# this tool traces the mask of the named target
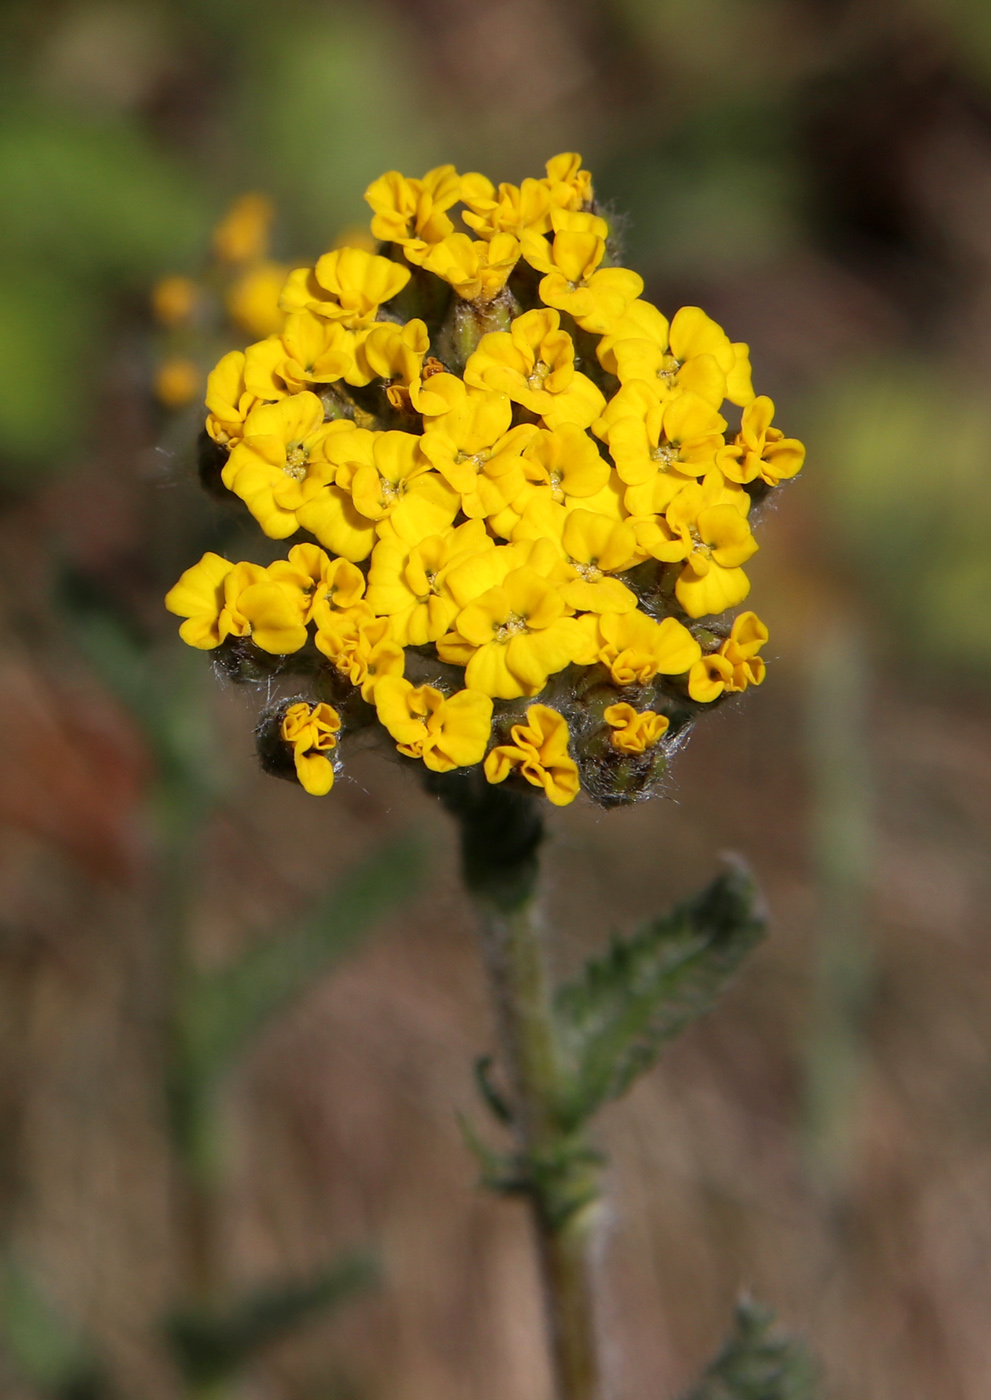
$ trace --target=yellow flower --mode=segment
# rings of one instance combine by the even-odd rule
[[[561,551],[561,564],[551,572],[551,579],[561,585],[561,596],[566,604],[577,611],[599,613],[632,611],[637,605],[636,596],[624,583],[608,575],[625,571],[642,558],[633,529],[628,525],[580,508],[570,511],[548,500],[537,500],[528,505],[514,534],[514,541],[545,539],[553,540]]]
[[[222,357],[207,378],[206,406],[209,411],[206,421],[207,432],[218,444],[225,445],[238,441],[243,435],[245,420],[258,402],[258,398],[247,390],[245,383],[245,354],[240,351],[232,351]]]
[[[570,336],[560,328],[560,317],[557,311],[536,309],[515,318],[509,332],[491,332],[484,335],[465,367],[464,380],[467,385],[501,392],[543,418],[547,427],[554,428],[563,423],[573,423],[583,430],[600,416],[605,406],[604,397],[592,381],[574,369],[574,346]]]
[[[553,204],[560,208],[577,211],[592,203],[594,196],[591,173],[582,167],[582,158],[578,153],[567,152],[553,157],[545,163],[546,178],[540,182],[549,190]]]
[[[532,567],[526,566],[508,572],[502,582],[478,596],[458,613],[454,630],[436,642],[441,659],[466,666],[466,686],[496,698],[511,699],[540,692],[550,675],[570,665],[579,639],[576,626],[558,589]],[[498,549],[480,557],[483,564],[499,553]]]
[[[627,509],[634,515],[644,516],[663,511],[691,480],[708,472],[715,464],[717,453],[724,444],[725,419],[698,395],[687,391],[660,403],[644,385],[634,383],[621,389],[609,406],[608,446],[621,479],[628,487],[624,498]]]
[[[701,648],[685,627],[670,616],[660,622],[639,611],[599,615],[587,614],[578,620],[583,642],[575,659],[581,664],[592,664],[597,661],[607,666],[614,682],[620,686],[649,684],[657,674],[680,675],[689,671],[701,655]]]
[[[360,686],[362,698],[373,703],[377,685],[385,675],[402,676],[405,665],[405,655],[402,647],[391,638],[389,619],[375,616],[365,602],[359,602],[341,611],[327,611],[321,618],[315,637],[316,646],[353,685]]]
[[[641,754],[654,745],[670,726],[668,718],[649,710],[639,713],[629,704],[622,702],[606,707],[602,718],[615,730],[610,736],[611,746],[619,752],[630,754]]]
[[[275,212],[271,201],[262,194],[248,193],[238,198],[214,230],[213,245],[215,253],[222,261],[235,264],[260,261],[267,252],[269,231]]]
[[[365,577],[356,565],[343,558],[331,558],[319,546],[305,543],[294,546],[289,552],[288,560],[277,560],[268,566],[268,574],[288,589],[299,589],[301,610],[304,622],[315,621],[319,627],[329,611],[346,610],[358,602],[365,592]]]
[[[327,443],[327,455],[337,466],[336,485],[351,496],[356,510],[369,521],[383,521],[398,511],[402,517],[409,502],[422,497],[436,508],[445,526],[453,521],[459,506],[458,496],[438,474],[432,471],[430,462],[421,449],[421,438],[414,434],[397,431],[373,431],[353,427],[349,433],[340,435]]]
[[[600,360],[614,364],[613,371],[623,384],[636,380],[648,384],[662,399],[686,389],[695,393],[717,409],[725,398],[741,406],[750,403],[754,396],[750,381],[749,351],[747,345],[731,343],[721,327],[698,307],[684,307],[677,312],[669,327],[661,314],[638,313],[633,336],[620,336],[616,326],[606,349],[600,348]]]
[[[667,557],[685,559],[685,566],[676,582],[675,595],[687,614],[693,618],[721,612],[742,602],[749,592],[749,581],[741,566],[759,549],[747,521],[736,505],[727,503],[706,504],[707,497],[722,478],[714,471],[703,484],[694,483],[682,490],[667,509],[665,521],[676,540],[672,547],[680,551]],[[665,557],[660,548],[650,549],[657,558]]]
[[[280,263],[264,261],[246,270],[226,293],[226,304],[229,315],[236,325],[250,335],[263,338],[281,330],[286,320],[285,312],[280,308],[280,297],[289,269]]]
[[[608,230],[605,220],[591,214],[555,209],[551,215],[553,237],[550,245],[544,237],[532,232],[523,233],[522,254],[534,268],[545,273],[539,285],[539,295],[545,305],[568,312],[582,329],[596,334],[609,331],[643,290],[643,280],[638,274],[623,268],[598,268],[605,254],[605,240]]]
[[[224,581],[225,609],[220,622],[232,636],[248,636],[261,650],[278,655],[293,653],[306,644],[307,634],[300,598],[296,590],[283,584],[266,569],[252,563],[243,562],[234,566]]]
[[[323,796],[332,789],[334,778],[333,764],[325,755],[337,746],[336,736],[341,727],[341,717],[331,705],[322,702],[312,707],[303,701],[288,707],[279,729],[282,739],[293,746],[294,763],[298,779],[305,791],[312,795]]]
[[[468,521],[455,528],[434,529],[435,519],[423,511],[409,511],[397,521],[395,516],[380,526],[380,538],[373,551],[368,581],[367,602],[376,614],[391,618],[391,637],[401,645],[421,646],[445,635],[461,607],[446,586],[449,573],[461,563],[495,548],[481,520]]]
[[[395,242],[402,246],[406,257],[411,263],[421,264],[429,250],[451,234],[454,226],[445,211],[460,198],[461,182],[453,165],[444,165],[431,170],[421,179],[408,178],[395,171],[388,172],[372,183],[365,192],[365,198],[375,212],[371,224],[371,231],[379,240]]]
[[[227,634],[227,630],[221,631],[221,616],[225,607],[224,580],[234,566],[228,561],[212,552],[206,552],[197,564],[184,571],[179,580],[167,594],[165,600],[167,610],[186,619],[179,628],[179,636],[188,645],[201,649],[211,649],[219,645]]]
[[[493,239],[500,234],[512,234],[517,240],[526,229],[544,234],[550,228],[550,211],[554,204],[551,192],[545,181],[526,178],[520,187],[502,182],[497,189],[488,178],[477,172],[462,176],[461,197],[468,209],[462,216],[464,223],[483,239]]]
[[[691,698],[702,703],[709,703],[723,693],[742,693],[750,685],[761,685],[765,674],[765,663],[758,653],[769,637],[767,628],[754,613],[749,611],[739,615],[733,624],[729,638],[724,641],[716,653],[701,658],[690,670],[688,687]]]
[[[492,698],[467,688],[448,698],[440,691],[428,685],[414,688],[409,680],[396,676],[384,676],[375,689],[375,704],[379,720],[397,743],[398,751],[409,757],[422,759],[427,768],[439,773],[479,763],[484,756],[491,730]]]
[[[718,464],[726,477],[735,482],[748,483],[758,478],[773,486],[796,475],[804,463],[805,447],[796,439],[785,439],[781,431],[771,426],[775,404],[766,396],[759,396],[743,411],[741,429],[733,443],[722,448],[717,457]]]
[[[201,389],[202,377],[200,368],[192,361],[184,357],[175,356],[164,360],[157,369],[154,385],[156,397],[168,409],[178,409],[193,401]]]
[[[234,447],[222,472],[223,484],[241,498],[269,538],[284,539],[302,526],[312,529],[321,543],[339,553],[344,553],[307,521],[305,506],[329,489],[337,469],[325,454],[328,440],[341,432],[356,433],[351,423],[341,421],[325,424],[323,405],[315,394],[305,392],[272,404],[261,404],[246,419],[243,439]]]
[[[549,541],[535,543],[529,541],[511,545],[501,545],[471,555],[449,570],[444,584],[457,604],[459,611],[490,589],[502,583],[509,573],[527,565],[536,566],[537,572],[546,575],[557,560],[557,552]]]
[[[463,233],[452,232],[442,241],[432,247],[422,260],[422,267],[451,285],[459,297],[466,300],[489,302],[502,291],[520,256],[520,243],[510,233],[497,233],[488,241],[471,239]]]
[[[510,429],[512,410],[506,394],[466,387],[451,375],[439,375],[431,383],[457,386],[456,390],[448,390],[450,406],[447,411],[426,421],[424,434],[420,440],[423,453],[452,488],[460,494],[462,510],[472,520],[496,514],[517,497],[527,483],[523,451],[537,434],[537,428],[527,424]]]
[[[180,628],[180,636],[187,644],[200,649],[213,649],[230,636],[249,636],[262,650],[281,655],[299,650],[306,643],[306,630],[298,597],[261,567],[250,563],[233,564],[208,551],[197,564],[186,570],[166,596],[165,605],[168,610],[187,619]]]
[[[566,720],[560,713],[546,706],[538,704],[527,708],[526,723],[513,725],[510,732],[512,743],[494,747],[485,759],[484,772],[489,783],[501,783],[515,769],[534,786],[541,786],[552,803],[559,806],[568,805],[578,795],[580,784],[577,766],[568,753],[569,732]]]
[[[630,304],[622,318],[616,323],[609,332],[601,337],[596,348],[596,355],[603,368],[610,374],[617,375],[618,367],[615,356],[615,347],[620,340],[645,339],[666,347],[668,340],[669,322],[652,302],[637,298]]]
[[[313,385],[334,382],[351,373],[355,362],[356,337],[338,322],[328,321],[307,310],[284,316],[285,325],[281,332],[247,347],[245,354],[244,380],[247,389],[262,401],[274,401],[307,389]]]
[[[538,493],[560,504],[571,498],[584,499],[594,497],[608,484],[611,469],[590,437],[574,423],[564,423],[551,430],[540,430],[533,434],[523,453],[523,467],[528,481],[538,488]]]
[[[446,411],[448,401],[436,392],[435,378],[451,379],[446,375],[431,375],[425,383],[423,376],[424,358],[429,348],[429,336],[423,320],[414,319],[401,326],[391,322],[378,323],[366,330],[358,332],[355,372],[347,376],[349,383],[362,386],[377,378],[385,380],[386,396],[393,408],[406,413],[413,411],[426,415],[435,415]]]
[[[294,270],[287,279],[281,297],[281,306],[286,312],[310,310],[329,319],[337,320],[350,329],[371,325],[376,319],[380,306],[393,298],[405,287],[411,275],[409,268],[362,249],[345,247],[324,254],[313,269],[303,268]]]
[[[154,316],[162,324],[170,327],[179,325],[190,320],[200,294],[197,284],[188,277],[177,275],[164,278],[155,284],[151,297],[151,303]]]

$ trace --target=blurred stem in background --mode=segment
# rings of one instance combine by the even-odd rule
[[[870,683],[869,651],[859,627],[848,615],[838,613],[824,626],[815,630],[816,644],[808,658],[807,752],[811,785],[811,818],[816,897],[817,947],[812,1029],[806,1049],[805,1115],[807,1162],[814,1183],[832,1205],[841,1206],[851,1186],[855,1163],[858,1110],[866,1067],[865,1022],[871,995],[873,963],[869,924],[869,900],[873,853],[873,799],[868,720]]]

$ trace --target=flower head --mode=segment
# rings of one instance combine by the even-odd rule
[[[509,185],[444,164],[415,179],[391,170],[367,187],[372,223],[287,275],[267,259],[268,205],[253,196],[235,206],[217,233],[216,252],[224,265],[199,282],[164,280],[154,296],[160,322],[177,328],[172,349],[180,355],[215,286],[253,343],[224,355],[208,377],[205,464],[271,540],[289,540],[285,556],[265,565],[208,553],[181,576],[166,600],[190,646],[213,651],[238,679],[298,675],[313,695],[267,711],[260,751],[275,772],[286,769],[290,744],[296,773],[309,792],[330,790],[341,734],[371,729],[434,773],[480,765],[491,783],[514,776],[564,806],[582,786],[606,807],[650,795],[701,706],[763,682],[766,629],[751,611],[727,625],[720,615],[744,602],[761,502],[802,467],[804,448],[773,425],[774,405],[752,390],[749,350],[696,306],[667,315],[643,297],[643,280],[620,263],[616,232],[577,153],[550,158],[545,175]],[[741,408],[739,432],[727,427],[726,401]],[[173,401],[188,390],[174,374]]]

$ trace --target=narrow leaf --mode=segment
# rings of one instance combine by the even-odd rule
[[[351,873],[309,912],[296,927],[250,948],[238,961],[218,971],[196,978],[187,993],[183,1016],[187,1072],[205,1081],[224,1069],[266,1025],[309,988],[317,977],[352,949],[367,929],[396,905],[412,897],[424,865],[422,847],[406,838],[388,844]]]
[[[378,1271],[368,1257],[357,1255],[340,1260],[308,1280],[286,1283],[253,1291],[225,1312],[192,1311],[175,1315],[166,1326],[173,1351],[186,1380],[194,1387],[215,1383],[241,1371],[264,1346],[281,1338],[311,1318],[335,1308],[375,1283]]]
[[[762,936],[765,924],[756,887],[747,869],[736,861],[702,893],[649,924],[629,939],[614,938],[606,956],[588,962],[579,981],[560,988],[556,1005],[562,1042],[573,1067],[561,1111],[562,1126],[575,1128],[605,1102],[623,1095],[634,1079],[654,1062],[662,1047],[696,1017],[708,1010],[725,990],[742,959]]]
[[[816,1389],[816,1368],[801,1342],[773,1331],[774,1316],[771,1311],[750,1300],[742,1300],[737,1307],[733,1332],[706,1370],[700,1384],[685,1395],[682,1400],[813,1400]]]

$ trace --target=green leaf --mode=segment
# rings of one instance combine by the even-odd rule
[[[700,1384],[684,1395],[683,1400],[812,1400],[816,1390],[816,1368],[802,1344],[793,1339],[772,1331],[775,1314],[753,1301],[744,1299],[737,1306],[733,1332],[706,1370]]]
[[[562,1127],[575,1128],[604,1103],[623,1094],[636,1077],[653,1063],[664,1044],[715,1003],[727,986],[741,961],[763,935],[765,924],[756,887],[747,869],[736,861],[702,893],[649,924],[628,940],[614,938],[606,956],[589,962],[578,982],[560,988],[556,1003],[561,1039],[572,1068],[560,1113]]]
[[[336,1308],[377,1281],[377,1266],[365,1255],[351,1255],[332,1264],[309,1279],[270,1286],[253,1291],[225,1311],[196,1310],[175,1314],[167,1324],[167,1332],[181,1371],[192,1386],[211,1385],[242,1370],[264,1346],[282,1338],[309,1319]]]
[[[346,877],[292,928],[249,949],[239,960],[217,971],[195,977],[187,992],[183,1014],[186,1068],[196,1079],[208,1080],[227,1067],[266,1025],[308,989],[328,967],[352,949],[366,930],[390,909],[413,896],[424,866],[422,847],[407,838],[389,843]]]

